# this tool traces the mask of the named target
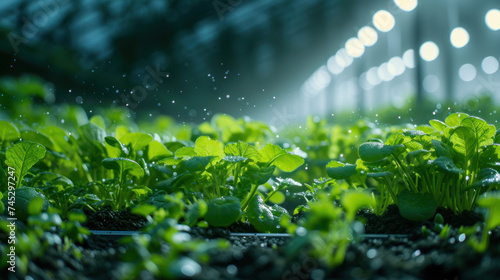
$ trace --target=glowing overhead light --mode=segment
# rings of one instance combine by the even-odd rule
[[[348,40],[345,45],[346,52],[351,56],[355,58],[362,56],[365,50],[365,48],[364,46],[358,38],[352,38]]]
[[[500,10],[494,9],[492,9],[488,11],[485,17],[485,20],[486,24],[490,29],[495,31],[500,29]]]
[[[345,67],[340,66],[337,61],[336,56],[333,56],[329,58],[327,62],[327,67],[330,72],[335,75],[337,75],[343,72],[344,68]]]
[[[343,48],[338,51],[337,52],[335,56],[337,63],[341,66],[345,68],[352,64],[353,60],[353,57],[349,55],[345,49]]]
[[[331,77],[328,71],[326,66],[321,66],[313,75],[310,79],[311,85],[314,90],[319,91],[323,90],[324,89],[329,85],[331,81]]]
[[[375,86],[369,82],[368,83],[367,72],[365,72],[361,74],[359,78],[359,83],[361,87],[365,90],[370,90]]]
[[[387,11],[383,10],[380,10],[374,14],[373,19],[373,23],[375,27],[379,30],[383,32],[386,32],[391,31],[395,24],[395,20],[392,14]]]
[[[394,0],[394,2],[401,10],[409,12],[415,9],[418,3],[418,1],[416,0]]]
[[[414,51],[413,49],[410,49],[406,51],[405,52],[403,55],[403,60],[406,67],[410,68],[410,69],[415,67],[414,54],[415,56]]]
[[[377,71],[379,77],[382,81],[386,81],[386,82],[390,81],[395,77],[389,71],[388,67],[388,63],[385,63],[381,64]]]
[[[419,52],[422,59],[429,62],[435,60],[439,55],[439,49],[437,45],[434,42],[428,41],[421,45]]]
[[[440,82],[439,78],[433,75],[429,75],[424,78],[423,83],[424,90],[425,90],[428,92],[432,93],[436,92],[439,88],[440,86]]]
[[[468,82],[473,80],[476,78],[477,72],[476,68],[471,64],[465,64],[461,66],[459,70],[459,76],[463,81]]]
[[[498,71],[499,67],[499,62],[496,58],[492,56],[487,56],[489,57],[484,58],[482,62],[481,66],[483,70],[486,74],[493,74]]]
[[[381,83],[381,81],[378,75],[378,69],[377,67],[373,67],[368,70],[366,75],[366,79],[371,85],[375,86]]]
[[[458,28],[453,29],[450,35],[450,40],[452,45],[456,48],[461,48],[468,44],[469,40],[470,40],[469,33],[465,29],[461,27],[456,27]]]
[[[399,57],[394,57],[390,59],[388,63],[388,69],[391,74],[395,76],[398,76],[404,73],[405,69],[405,65],[403,59]]]
[[[376,31],[376,30],[371,27],[367,26],[365,26],[358,31],[358,38],[361,43],[367,47],[372,46],[376,43],[378,39],[378,35]]]

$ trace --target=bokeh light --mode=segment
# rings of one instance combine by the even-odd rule
[[[482,70],[487,74],[493,74],[498,71],[499,67],[499,62],[496,58],[492,56],[487,56],[489,57],[485,57],[482,62],[481,65]]]
[[[415,67],[415,63],[414,59],[415,53],[413,49],[410,49],[406,51],[405,52],[402,57],[403,57],[403,60],[406,67],[411,69]]]
[[[434,93],[438,91],[440,87],[440,81],[438,77],[434,75],[429,75],[425,77],[423,81],[423,86],[424,90],[430,93]]]
[[[469,33],[465,29],[461,27],[456,27],[458,28],[453,29],[450,35],[450,40],[452,45],[456,48],[461,48],[467,45],[470,39]]]
[[[485,20],[486,24],[490,29],[495,31],[500,29],[500,10],[494,9],[492,9],[488,11],[485,17]]]
[[[475,67],[471,64],[465,64],[461,66],[459,70],[459,76],[463,81],[468,82],[469,82],[475,79],[477,74],[477,71]]]
[[[338,50],[335,56],[336,62],[341,66],[345,68],[352,64],[353,60],[353,57],[347,53],[347,51],[343,48],[339,50]]]
[[[365,47],[358,38],[351,38],[346,42],[345,46],[346,52],[351,56],[355,58],[361,57],[363,54],[365,50]]]
[[[327,62],[327,67],[330,72],[335,75],[337,75],[343,72],[344,68],[344,67],[338,64],[336,56],[333,56],[329,58]]]
[[[418,1],[416,0],[394,0],[394,2],[401,10],[406,11],[408,12],[413,10],[417,7]]]
[[[390,73],[388,63],[386,62],[381,64],[377,71],[378,75],[381,80],[386,82],[391,81],[394,77],[394,75]]]
[[[376,30],[371,27],[367,26],[365,26],[358,31],[358,38],[360,42],[364,45],[368,47],[372,46],[376,43],[378,39],[378,35],[376,31]]]
[[[402,58],[400,57],[394,57],[390,59],[388,63],[388,69],[391,74],[395,76],[398,76],[404,73],[405,69],[405,64]]]
[[[435,43],[431,41],[427,41],[421,45],[419,52],[422,59],[429,62],[435,60],[439,55],[439,49],[437,45]]]
[[[387,32],[393,29],[393,28],[395,24],[395,20],[392,14],[385,10],[379,10],[374,14],[373,19],[373,23],[375,27],[379,30],[383,32]]]

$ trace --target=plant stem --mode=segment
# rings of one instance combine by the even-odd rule
[[[403,179],[405,176],[407,180],[411,191],[412,188],[414,192],[418,192],[418,190],[415,184],[409,175],[409,173],[408,171],[397,157],[393,153],[392,156],[395,160],[401,171],[402,169],[403,173]]]
[[[248,206],[249,203],[251,199],[252,199],[256,192],[258,187],[258,185],[254,184],[253,186],[252,184],[252,188],[251,191],[249,195],[245,201],[241,209],[244,211],[245,211]]]

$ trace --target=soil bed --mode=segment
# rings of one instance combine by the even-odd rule
[[[473,212],[466,213],[456,218],[440,209],[446,223],[454,224],[450,237],[443,239],[433,232],[425,238],[418,233],[422,225],[432,228],[432,222],[412,223],[401,218],[395,207],[390,207],[388,213],[380,217],[365,213],[361,215],[367,220],[366,233],[389,233],[410,234],[409,238],[366,239],[349,247],[343,264],[335,269],[330,269],[322,265],[320,261],[310,257],[304,252],[293,258],[287,258],[286,244],[293,239],[285,238],[251,237],[229,236],[229,232],[237,232],[249,229],[250,225],[241,223],[225,229],[217,228],[193,228],[190,232],[194,237],[206,239],[225,238],[233,244],[228,250],[210,252],[210,262],[202,265],[202,273],[198,274],[194,279],[358,279],[496,279],[500,272],[500,228],[495,229],[491,235],[490,249],[484,254],[476,253],[464,242],[458,239],[457,229],[460,219],[466,219],[467,226],[480,220],[481,216]],[[127,247],[97,236],[92,236],[80,247],[82,258],[78,259],[54,245],[48,249],[44,255],[32,260],[29,265],[29,275],[34,279],[122,279],[120,259]],[[139,225],[145,226],[145,221],[127,211],[115,212],[108,209],[89,216],[88,226],[100,230],[124,230],[123,225],[131,225],[130,229],[137,230]],[[141,275],[141,279],[153,279],[153,276],[146,272]]]

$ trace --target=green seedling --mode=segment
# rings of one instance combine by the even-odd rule
[[[132,193],[132,188],[128,186],[126,180],[127,176],[132,176],[138,178],[144,177],[144,171],[142,167],[136,162],[132,160],[125,158],[107,158],[102,161],[102,164],[105,168],[115,170],[115,177],[118,181],[114,191],[111,193],[112,199],[112,204],[114,209],[122,209],[130,204],[130,197]]]
[[[484,252],[488,249],[490,234],[489,236],[489,232],[500,225],[500,192],[496,191],[497,192],[491,192],[482,197],[478,201],[478,206],[486,208],[487,210],[485,217],[485,223],[480,242],[474,234],[468,241],[468,244],[472,246],[472,248],[478,252]]]

